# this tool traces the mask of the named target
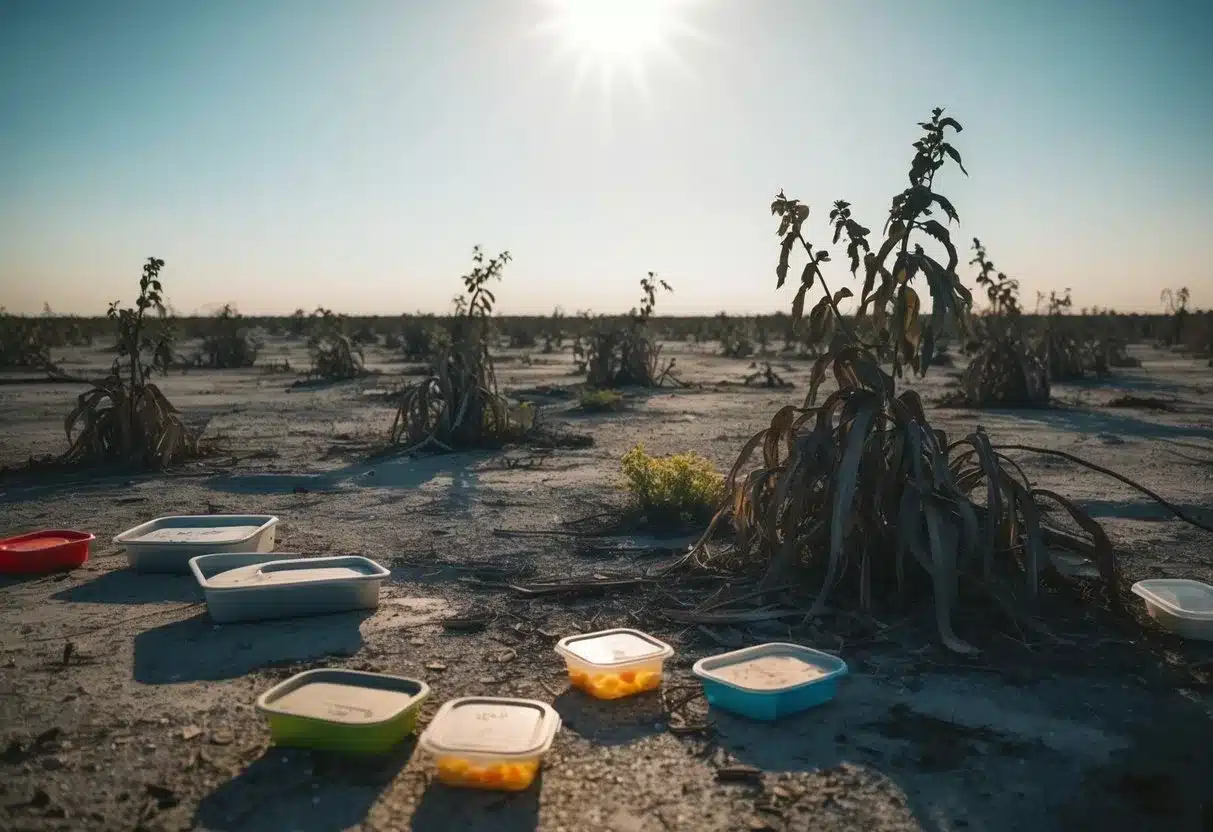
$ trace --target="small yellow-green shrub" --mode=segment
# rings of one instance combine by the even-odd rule
[[[588,389],[580,395],[579,405],[582,410],[590,412],[599,412],[617,410],[622,406],[623,395],[619,391],[607,389],[598,390],[594,389]]]
[[[622,468],[626,489],[631,496],[636,508],[654,522],[673,522],[709,518],[715,511],[723,495],[724,477],[709,460],[693,452],[689,452],[664,456],[651,456],[645,452],[643,445],[638,444],[622,457]]]

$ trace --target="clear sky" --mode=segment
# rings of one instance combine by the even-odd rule
[[[0,0],[0,303],[12,310],[103,314],[107,301],[132,297],[142,260],[163,257],[168,300],[183,314],[230,302],[249,313],[288,313],[297,307],[384,314],[447,308],[475,243],[515,255],[497,295],[503,312],[619,311],[636,302],[638,278],[653,269],[676,286],[658,311],[692,314],[787,309],[792,291],[774,292],[777,241],[768,203],[779,188],[812,204],[819,239],[831,200],[846,197],[867,226],[881,228],[891,195],[902,188],[918,122],[939,104],[966,126],[957,142],[971,175],[942,182],[962,216],[960,239],[982,238],[997,266],[1020,279],[1029,309],[1038,290],[1072,287],[1076,304],[1156,311],[1161,287],[1189,285],[1196,305],[1213,307],[1213,2],[1209,0],[680,0],[653,38],[617,31],[609,15],[587,27],[542,28],[559,10],[543,0]]]

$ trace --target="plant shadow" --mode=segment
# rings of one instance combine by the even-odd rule
[[[202,600],[202,594],[195,579],[191,576],[182,575],[138,573],[129,569],[120,569],[105,573],[90,581],[64,589],[51,596],[53,600],[82,603],[119,604],[141,604],[171,602],[194,602]]]
[[[169,684],[198,681],[214,681],[235,678],[262,667],[317,659],[327,656],[352,656],[360,650],[363,642],[360,627],[361,622],[372,615],[371,610],[300,618],[224,625],[217,625],[205,614],[140,632],[134,639],[133,678],[142,684]]]
[[[435,781],[429,785],[415,811],[409,829],[413,832],[448,832],[455,829],[464,832],[532,832],[538,828],[539,797],[543,776],[541,771],[534,784],[526,791],[514,793],[482,791],[449,787]]]
[[[450,476],[454,482],[474,478],[474,466],[490,456],[483,451],[425,456],[385,456],[374,460],[355,463],[336,470],[319,474],[279,474],[269,473],[219,476],[208,481],[208,487],[214,491],[237,494],[268,494],[320,492],[335,491],[353,487],[372,488],[417,489],[443,476]]]
[[[665,727],[666,715],[659,696],[655,691],[609,701],[599,700],[571,687],[555,699],[552,705],[560,716],[563,729],[569,730],[598,745],[612,746],[627,745],[662,732]]]
[[[411,738],[400,747],[385,755],[353,756],[291,748],[271,747],[233,778],[203,797],[193,819],[197,827],[222,832],[258,832],[269,829],[298,830],[302,832],[328,832],[356,827],[361,824],[374,804],[409,760],[416,742]]]

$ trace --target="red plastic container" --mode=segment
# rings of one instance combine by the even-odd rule
[[[87,561],[90,542],[96,538],[92,533],[69,530],[45,530],[0,540],[0,574],[31,574],[55,572],[77,568]]]

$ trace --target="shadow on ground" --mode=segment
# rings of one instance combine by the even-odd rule
[[[1000,414],[1012,417],[1022,422],[1042,424],[1057,431],[1069,431],[1081,434],[1110,434],[1125,438],[1168,439],[1191,437],[1213,439],[1213,428],[1195,425],[1167,424],[1154,421],[1148,421],[1124,414],[1072,408],[1052,408],[1026,409],[989,409],[983,412]]]
[[[1057,828],[1057,817],[1067,818],[1062,828],[1132,830],[1161,828],[1207,830],[1213,815],[1213,796],[1206,787],[1213,779],[1213,750],[1204,739],[1213,731],[1213,717],[1199,704],[1177,693],[1164,695],[1170,703],[1165,714],[1157,713],[1158,692],[1116,684],[1091,686],[1085,678],[1054,679],[1014,689],[982,678],[928,675],[907,686],[883,683],[859,675],[849,680],[834,703],[773,723],[756,722],[714,710],[710,712],[716,743],[734,759],[767,772],[805,772],[820,780],[822,789],[836,788],[856,766],[877,773],[899,788],[920,827],[928,832],[961,829],[1005,829],[1010,817],[1025,828]]]
[[[142,604],[172,602],[193,602],[202,600],[202,592],[193,576],[137,573],[129,568],[105,573],[90,581],[64,589],[51,596],[54,600],[85,603],[118,604]]]
[[[455,481],[475,478],[473,466],[487,458],[489,454],[478,452],[414,457],[388,457],[354,464],[320,474],[276,474],[272,473],[217,476],[208,481],[208,487],[215,491],[236,494],[274,494],[336,491],[348,488],[377,488],[416,489],[442,476],[449,476]]]
[[[596,744],[606,746],[627,745],[664,731],[666,716],[658,694],[653,692],[610,701],[598,700],[573,688],[556,698],[552,705],[561,717],[562,730],[571,731]]]
[[[534,784],[527,791],[515,793],[479,791],[453,788],[434,782],[429,785],[414,813],[410,827],[411,832],[449,832],[454,829],[463,832],[532,832],[538,828],[539,794],[542,784],[542,771]]]
[[[264,830],[298,830],[302,832],[330,832],[358,826],[382,793],[408,761],[415,743],[410,739],[399,749],[386,756],[357,757],[272,747],[232,779],[218,787],[200,802],[194,820],[198,827],[219,832],[260,832]]]
[[[235,678],[256,669],[277,664],[311,660],[329,656],[351,656],[358,652],[363,642],[359,624],[373,612],[355,612],[275,621],[217,625],[206,614],[143,631],[134,638],[134,681],[146,684],[168,684],[197,681],[211,681]]]

